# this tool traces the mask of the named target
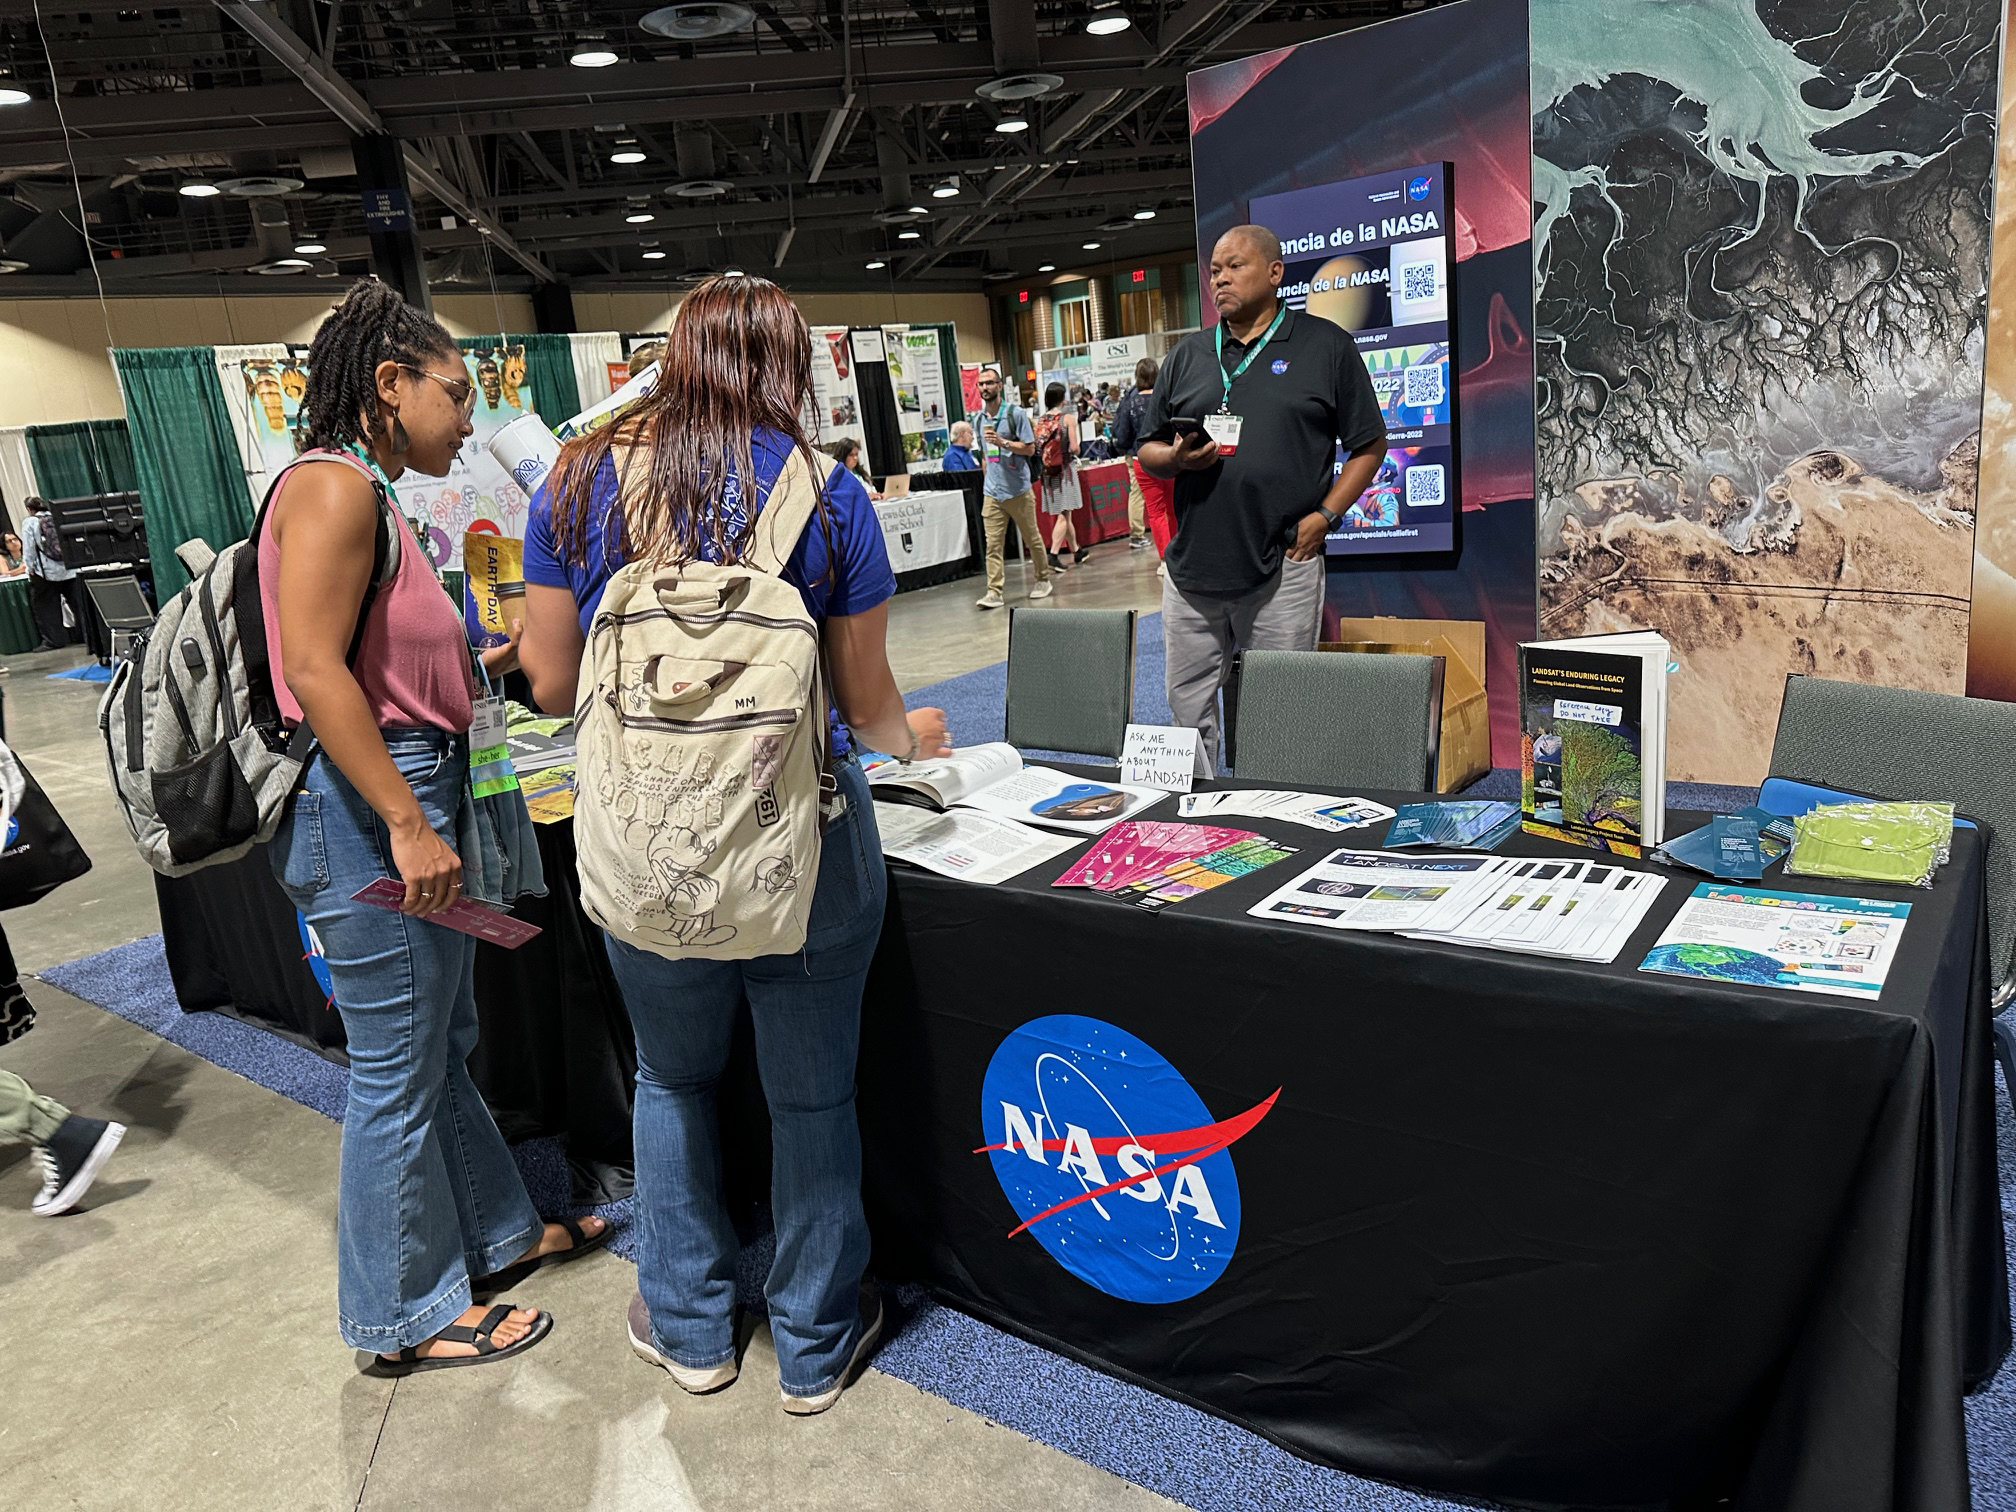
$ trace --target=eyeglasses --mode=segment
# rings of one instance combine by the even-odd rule
[[[447,378],[428,369],[401,363],[400,367],[407,371],[431,378],[446,390],[457,406],[459,418],[466,421],[472,416],[476,392],[475,386],[466,378],[458,380]]]

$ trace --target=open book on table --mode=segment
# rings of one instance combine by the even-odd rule
[[[1003,742],[958,749],[949,757],[914,762],[906,766],[889,759],[863,758],[871,790],[877,799],[910,803],[941,810],[961,807],[1069,833],[1093,835],[1169,796],[1159,790],[1085,778],[1042,766],[1024,766],[1019,751]]]

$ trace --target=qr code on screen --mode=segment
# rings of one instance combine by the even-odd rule
[[[1420,465],[1408,470],[1405,475],[1406,504],[1414,507],[1442,505],[1445,501],[1445,468],[1440,465]]]
[[[1445,396],[1444,369],[1440,363],[1405,368],[1403,382],[1403,402],[1410,406],[1434,407],[1442,403]]]
[[[1401,297],[1407,301],[1429,301],[1435,299],[1437,292],[1437,268],[1433,262],[1420,262],[1401,265]]]

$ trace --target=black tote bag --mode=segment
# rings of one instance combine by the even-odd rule
[[[64,821],[19,758],[8,753],[21,772],[24,794],[9,821],[0,851],[0,911],[32,904],[62,884],[91,870],[91,862]]]

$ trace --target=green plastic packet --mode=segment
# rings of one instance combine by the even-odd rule
[[[1939,866],[1950,856],[1954,812],[1951,802],[1861,802],[1819,806],[1794,820],[1794,842],[1784,868],[1790,874],[1930,887]]]

